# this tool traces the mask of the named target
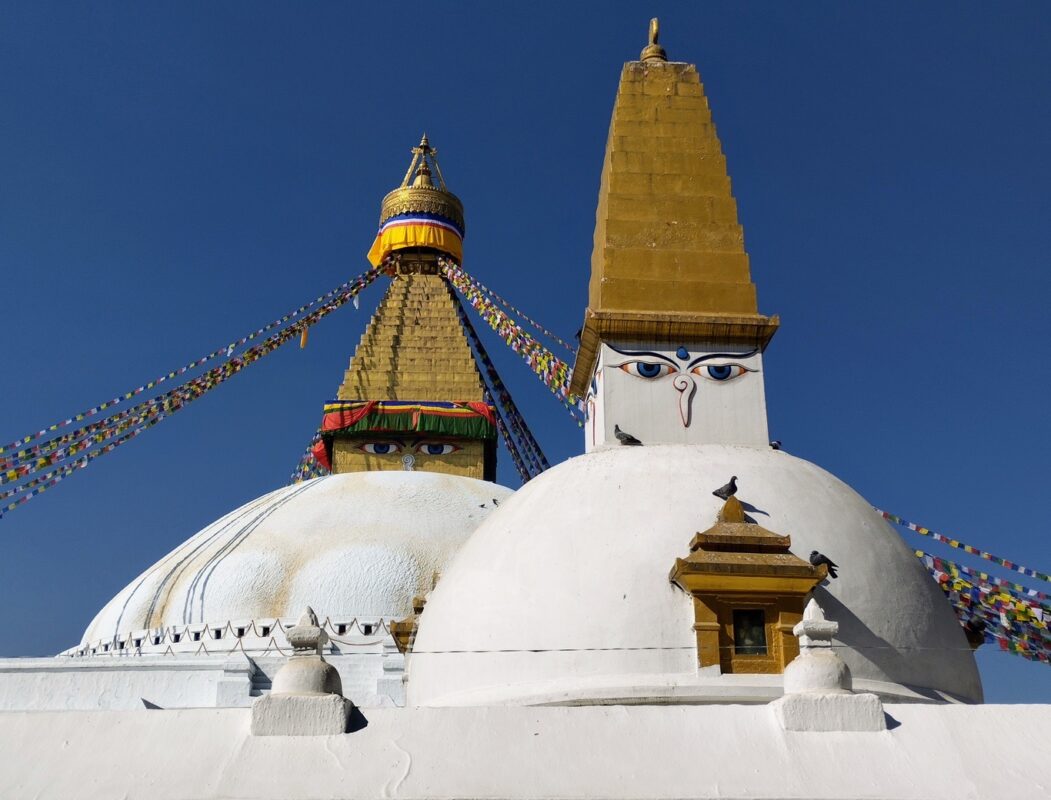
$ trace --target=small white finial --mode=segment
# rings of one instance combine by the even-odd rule
[[[838,633],[839,627],[837,622],[827,620],[822,609],[815,599],[811,598],[804,609],[802,621],[796,624],[793,629],[793,634],[799,638],[801,650],[805,652],[811,648],[821,647],[826,648],[831,647],[833,637]]]
[[[320,626],[318,616],[308,605],[297,624],[285,632],[295,651],[274,676],[270,693],[259,698],[253,703],[251,726],[253,735],[331,735],[345,733],[353,704],[343,696],[341,679],[335,667],[327,663],[321,655],[322,646],[328,642],[328,636]]]

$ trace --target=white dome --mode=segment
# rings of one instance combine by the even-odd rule
[[[203,529],[140,575],[101,610],[84,633],[82,647],[115,640],[136,631],[163,629],[197,623],[223,626],[226,622],[298,617],[309,603],[322,618],[403,617],[410,613],[412,596],[430,589],[434,573],[440,573],[471,532],[494,508],[493,499],[503,500],[513,493],[510,489],[482,480],[428,472],[385,471],[344,474],[315,479],[279,489],[244,505]]]
[[[750,512],[765,528],[791,536],[793,552],[804,556],[818,549],[840,565],[840,577],[814,592],[829,619],[838,621],[842,656],[853,672],[855,688],[903,698],[981,700],[981,686],[972,652],[949,604],[900,536],[850,487],[816,466],[781,451],[720,445],[613,447],[571,459],[529,482],[478,528],[447,569],[425,608],[409,663],[408,702],[414,705],[463,705],[503,703],[648,702],[770,699],[780,693],[781,675],[720,675],[717,667],[698,670],[692,599],[668,580],[675,558],[687,556],[693,534],[714,524],[721,502],[710,492],[738,475],[739,498],[759,510]]]

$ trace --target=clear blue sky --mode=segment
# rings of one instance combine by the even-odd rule
[[[138,384],[238,337],[363,270],[382,195],[399,182],[422,130],[438,145],[445,177],[467,206],[466,269],[568,338],[582,322],[601,157],[621,63],[638,57],[652,14],[662,19],[662,41],[672,58],[698,63],[730,167],[763,312],[781,314],[782,326],[765,359],[771,431],[791,451],[841,476],[875,504],[1041,570],[1051,569],[1048,527],[1049,371],[1040,352],[1049,338],[1051,220],[1051,11],[1045,3],[762,3],[431,4],[416,12],[402,5],[314,3],[63,4],[6,3],[0,34],[0,283],[5,331],[0,386],[0,439],[7,441]],[[158,427],[0,520],[0,607],[6,608],[0,654],[48,654],[75,644],[96,610],[144,568],[215,517],[285,482],[335,389],[381,289],[363,294],[361,311],[346,307],[315,328],[308,348],[279,351]],[[582,451],[582,435],[529,371],[489,337],[499,365],[552,462]],[[984,647],[978,652],[989,701],[1051,701],[1051,669]],[[500,482],[518,485],[505,457]]]

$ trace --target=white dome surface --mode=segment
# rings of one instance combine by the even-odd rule
[[[434,573],[439,573],[477,525],[494,509],[493,499],[504,500],[513,493],[508,488],[481,480],[429,472],[386,471],[341,474],[315,479],[279,489],[250,502],[203,529],[139,576],[100,611],[84,633],[82,645],[107,642],[130,632],[199,623],[224,624],[229,621],[298,617],[308,604],[323,618],[404,617],[410,613],[412,596],[430,590]]]
[[[720,675],[718,667],[698,669],[691,598],[668,580],[675,559],[688,555],[692,535],[713,525],[722,502],[710,493],[736,474],[740,498],[757,509],[749,513],[764,527],[792,538],[792,552],[805,558],[815,548],[840,565],[840,576],[814,591],[828,618],[839,623],[839,651],[852,670],[855,688],[913,700],[942,699],[981,700],[981,687],[973,655],[950,605],[901,537],[851,487],[814,465],[781,451],[720,445],[661,445],[602,449],[564,462],[526,484],[477,529],[447,569],[425,608],[409,662],[408,701],[410,705],[479,705],[497,703],[680,702],[767,700],[780,694],[781,675]]]

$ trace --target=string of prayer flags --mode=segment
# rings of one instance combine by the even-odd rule
[[[468,278],[465,272],[454,262],[440,258],[439,263],[446,277],[479,315],[504,341],[506,345],[521,356],[535,373],[577,421],[578,426],[583,426],[583,403],[569,392],[570,365],[558,358],[488,299]]]
[[[986,642],[994,642],[1004,651],[1019,655],[1031,660],[1051,663],[1051,635],[1048,624],[1051,619],[1051,607],[1028,597],[1020,597],[993,583],[971,576],[965,577],[967,568],[917,549],[916,554],[945,593],[961,624],[974,634],[982,633]]]
[[[27,502],[99,457],[112,451],[218,386],[250,365],[276,350],[307,327],[314,324],[352,299],[381,273],[381,269],[374,269],[345,284],[342,291],[331,297],[319,307],[247,350],[164,394],[146,401],[133,408],[110,416],[101,427],[83,438],[77,446],[79,457],[69,462],[72,447],[61,450],[61,458],[55,453],[32,464],[21,464],[0,475],[0,483],[15,482],[44,468],[66,460],[48,472],[4,491],[2,499],[16,498],[0,509],[0,515]],[[84,443],[96,448],[82,453]]]
[[[571,354],[575,355],[576,348],[552,332],[490,289],[461,268],[460,269],[466,279],[472,283],[476,288],[487,294],[505,308],[509,309],[521,319],[531,325],[547,337],[561,345]]]
[[[0,454],[7,457],[0,461],[0,469],[9,469],[25,460],[38,456],[43,445],[27,448],[27,444],[74,423],[83,421],[100,414],[104,411],[220,357],[230,358],[237,348],[290,321],[317,305],[351,291],[355,294],[374,280],[375,269],[342,284],[266,325],[175,370],[171,371],[135,388],[70,417],[0,447]]]
[[[906,520],[896,515],[881,510],[877,508],[876,511],[889,521],[903,527],[947,545],[1019,573],[1045,581],[1051,582],[1051,577],[1046,573],[1029,568],[979,549]]]
[[[494,398],[501,404],[496,416],[497,430],[503,438],[516,469],[524,482],[548,468],[549,464],[539,445],[506,388],[468,316],[462,302],[454,294],[456,312],[478,362],[485,386],[486,401],[495,405]]]

